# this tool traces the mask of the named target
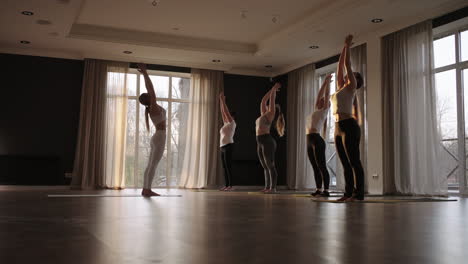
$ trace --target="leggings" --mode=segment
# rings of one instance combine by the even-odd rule
[[[344,170],[345,184],[345,197],[350,197],[354,195],[357,199],[364,199],[364,172],[360,158],[360,148],[359,150],[361,130],[359,126],[354,118],[351,118],[340,121],[335,124],[335,139],[336,149]]]
[[[225,181],[225,187],[231,187],[232,185],[232,161],[233,143],[231,143],[221,147],[221,158],[224,171]]]
[[[326,146],[324,141],[322,137],[321,137],[319,133],[312,133],[307,135],[307,149],[308,157],[312,165],[314,171],[314,175],[317,189],[322,189],[322,182],[323,182],[325,190],[329,189],[330,178],[326,164],[325,151]]]
[[[156,169],[163,155],[165,147],[166,141],[166,130],[156,130],[156,133],[152,136],[151,141],[151,150],[147,167],[144,173],[144,180],[143,189],[150,189],[156,172]]]
[[[265,189],[275,189],[277,184],[277,179],[278,177],[275,165],[276,142],[273,137],[269,134],[263,134],[265,135],[260,135],[256,137],[257,141],[257,153],[261,164],[264,169],[265,183]]]

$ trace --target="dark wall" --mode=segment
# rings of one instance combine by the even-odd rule
[[[265,94],[273,85],[269,78],[226,74],[224,76],[224,87],[227,103],[231,111],[236,112],[236,120],[237,126],[236,133],[234,138],[235,144],[233,156],[233,185],[258,185],[263,186],[264,182],[263,170],[258,160],[256,149],[255,121],[260,115],[260,104],[261,100]],[[278,185],[286,185],[286,135],[280,139],[272,128],[272,135],[276,138],[278,145],[276,156],[276,163],[279,176]],[[282,107],[282,111],[286,114],[286,92],[287,80],[283,77],[281,80],[283,87],[278,94],[277,101]]]
[[[5,54],[0,54],[1,65],[0,70],[2,86],[0,100],[0,183],[39,184],[59,184],[64,182],[64,172],[72,172],[79,120],[80,101],[84,61]]]

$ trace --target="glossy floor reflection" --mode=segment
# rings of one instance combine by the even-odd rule
[[[196,192],[181,190],[161,190],[166,194],[182,194],[184,197],[170,197],[146,199],[139,197],[47,198],[47,194],[103,193],[110,194],[136,194],[137,190],[81,192],[48,188],[12,190],[3,187],[0,191],[0,259],[2,263],[171,263],[356,263],[465,263],[468,258],[468,198],[457,198],[459,202],[376,204],[346,204],[316,203],[307,198],[276,195],[250,195],[246,193]]]

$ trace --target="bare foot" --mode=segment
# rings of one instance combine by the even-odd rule
[[[160,194],[154,192],[150,189],[143,189],[141,195],[145,197],[158,196],[160,196]]]
[[[218,190],[220,191],[224,191],[229,187],[224,187],[220,189]]]
[[[268,191],[268,188],[263,188],[265,189],[260,190],[260,192],[264,192]]]
[[[268,189],[264,192],[267,193],[276,193],[276,189]]]
[[[229,186],[225,188],[225,191],[231,191],[232,190],[232,186]]]

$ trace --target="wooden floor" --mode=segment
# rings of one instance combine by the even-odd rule
[[[47,194],[103,193],[108,194],[137,194],[136,190],[91,192],[82,192],[47,188],[11,190],[4,188],[0,190],[0,263],[77,263],[84,264],[101,263],[105,264],[132,263],[206,264],[211,263],[373,263],[468,263],[468,198],[457,198],[458,202],[440,202],[377,204],[345,204],[317,203],[308,198],[285,195],[254,195],[243,192],[228,193],[212,192],[196,192],[184,190],[162,190],[161,193],[182,194],[184,197],[167,197],[146,199],[139,197],[48,198]]]

